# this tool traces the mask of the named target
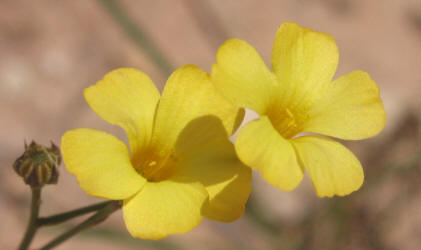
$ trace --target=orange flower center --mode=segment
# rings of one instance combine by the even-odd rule
[[[132,163],[138,173],[145,177],[148,181],[153,182],[157,182],[162,181],[167,179],[173,175],[177,167],[177,159],[175,156],[174,152],[160,152],[154,148],[150,147],[145,149],[134,155],[132,159]]]

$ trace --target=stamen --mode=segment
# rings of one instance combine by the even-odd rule
[[[286,107],[286,111],[287,115],[291,118],[294,118],[293,114],[288,107],[287,109]]]

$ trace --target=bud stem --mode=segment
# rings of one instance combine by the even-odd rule
[[[78,225],[74,227],[68,231],[60,235],[56,238],[54,239],[44,246],[39,249],[41,250],[46,250],[51,249],[56,246],[70,238],[76,234],[84,230],[94,226],[102,222],[106,219],[107,219],[109,215],[121,208],[121,204],[117,201],[109,202],[106,206],[101,209],[96,213]]]
[[[38,224],[38,219],[39,211],[41,200],[40,201],[41,192],[41,188],[31,188],[32,193],[31,204],[30,212],[30,216],[28,224],[25,235],[24,236],[18,249],[21,250],[27,250],[35,234],[38,227],[37,222]]]

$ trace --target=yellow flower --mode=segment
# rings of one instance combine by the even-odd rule
[[[168,80],[161,96],[149,77],[138,70],[126,68],[117,69],[105,75],[104,79],[85,90],[84,95],[91,108],[107,122],[122,127],[128,135],[131,153],[123,142],[108,133],[91,129],[77,129],[66,132],[62,139],[62,152],[64,161],[68,170],[75,175],[81,188],[90,195],[113,200],[123,200],[123,213],[126,226],[132,236],[148,239],[158,239],[173,234],[185,233],[199,224],[203,217],[226,222],[233,221],[242,215],[246,201],[250,192],[251,170],[243,165],[236,157],[234,147],[227,137],[236,130],[243,117],[244,113],[224,99],[215,91],[208,74],[193,66],[184,66],[173,73]]]
[[[325,137],[314,135],[315,133],[348,140],[364,139],[375,135],[381,131],[385,124],[386,117],[377,85],[366,72],[358,71],[352,72],[332,81],[338,62],[338,51],[335,41],[331,36],[304,28],[294,23],[283,23],[277,32],[273,47],[271,61],[273,72],[269,70],[257,52],[246,42],[236,39],[226,41],[219,49],[217,55],[217,62],[212,69],[212,80],[217,89],[227,98],[239,106],[254,110],[260,115],[259,119],[250,122],[241,129],[236,140],[235,149],[240,159],[247,165],[260,171],[263,177],[271,184],[282,190],[293,190],[302,180],[304,169],[308,172],[319,197],[338,195],[346,195],[358,189],[363,183],[364,175],[360,163],[352,153],[339,143]],[[314,133],[309,135],[302,132]]]

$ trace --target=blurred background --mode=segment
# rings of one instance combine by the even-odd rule
[[[22,237],[28,218],[30,195],[28,188],[13,172],[12,163],[23,152],[24,142],[33,139],[42,144],[59,143],[61,135],[67,130],[80,127],[87,127],[105,130],[125,138],[123,131],[104,122],[87,106],[82,94],[83,89],[101,79],[105,73],[118,67],[135,67],[147,73],[161,90],[170,72],[180,66],[192,63],[209,72],[219,45],[228,38],[240,38],[251,43],[268,63],[275,33],[280,23],[288,21],[331,34],[336,40],[340,51],[340,60],[337,76],[359,69],[369,72],[378,83],[388,116],[386,129],[377,137],[364,141],[344,142],[360,159],[364,167],[366,176],[364,185],[359,191],[343,198],[317,199],[308,177],[294,192],[282,192],[267,184],[257,173],[254,177],[252,193],[244,216],[234,223],[226,224],[204,220],[201,225],[189,233],[159,241],[149,241],[131,238],[125,228],[120,211],[114,214],[105,222],[96,228],[84,232],[61,245],[56,249],[298,249],[359,249],[394,249],[413,250],[421,248],[421,96],[421,0],[298,0],[294,1],[276,0],[231,0],[79,1],[49,0],[44,1],[0,0],[0,249],[15,249]],[[44,187],[41,215],[48,215],[91,204],[99,201],[87,195],[79,188],[74,177],[61,165],[59,185]],[[80,220],[63,225],[40,229],[33,243],[33,248],[41,246]]]

